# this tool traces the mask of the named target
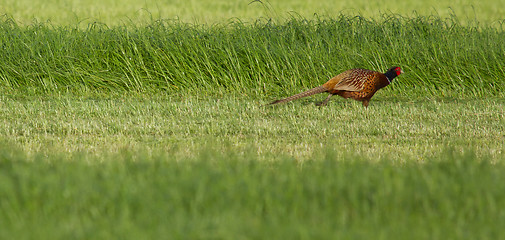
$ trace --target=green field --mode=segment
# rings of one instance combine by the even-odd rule
[[[504,2],[498,1],[481,2],[461,1],[456,5],[448,1],[402,1],[336,3],[329,1],[281,1],[271,2],[177,1],[170,3],[155,1],[21,1],[0,1],[0,73],[0,239],[347,239],[499,239],[505,228],[504,160],[505,156],[505,62]],[[344,70],[357,67],[383,71],[394,65],[401,66],[404,71],[391,85],[376,94],[367,109],[355,101],[334,97],[326,107],[314,106],[327,95],[321,94],[279,106],[263,107],[265,103],[318,86]]]
[[[380,18],[382,14],[400,14],[405,16],[424,15],[422,16],[435,15],[445,18],[455,15],[466,23],[476,21],[495,26],[502,24],[505,13],[505,2],[497,0],[486,1],[464,0],[455,1],[447,0],[406,1],[395,0],[373,1],[362,0],[346,1],[332,1],[326,0],[318,1],[308,0],[304,1],[300,0],[257,1],[249,0],[230,1],[220,0],[209,1],[205,0],[175,0],[166,2],[154,0],[146,0],[142,1],[126,0],[117,1],[111,0],[69,0],[65,1],[55,0],[38,1],[26,0],[0,0],[0,15],[7,14],[23,24],[30,24],[34,22],[48,22],[60,25],[80,25],[85,26],[90,23],[99,22],[110,26],[134,23],[149,23],[154,19],[171,19],[186,22],[211,24],[227,22],[234,19],[249,22],[253,22],[260,18],[273,18],[279,20],[295,15],[311,19],[314,15],[333,17],[343,14],[355,16],[359,15],[369,18]]]
[[[462,153],[470,152],[497,162],[504,158],[505,136],[505,100],[496,98],[482,99],[420,99],[412,100],[381,95],[376,97],[369,108],[365,110],[360,103],[335,98],[326,108],[316,108],[313,103],[323,100],[322,96],[274,108],[260,107],[261,101],[256,99],[227,97],[216,99],[206,98],[200,99],[192,96],[172,97],[165,96],[151,97],[134,95],[129,97],[95,98],[84,97],[76,98],[67,96],[20,99],[4,97],[0,102],[1,122],[3,126],[0,135],[14,144],[30,157],[40,154],[50,156],[56,153],[69,159],[76,153],[88,155],[103,162],[109,158],[108,153],[116,154],[125,151],[138,152],[149,156],[163,153],[179,160],[194,158],[206,150],[256,155],[261,160],[270,161],[283,157],[301,161],[317,159],[328,151],[338,153],[335,160],[344,159],[349,154],[376,161],[389,160],[400,162],[424,162],[451,149]]]
[[[89,157],[79,153],[70,161],[55,157],[48,163],[44,154],[34,158],[32,163],[25,161],[22,154],[2,145],[0,159],[0,197],[2,197],[0,219],[2,227],[0,238],[33,239],[108,239],[114,238],[131,239],[145,238],[196,239],[333,239],[338,238],[413,239],[499,239],[503,233],[505,216],[503,163],[492,164],[485,158],[476,161],[475,155],[450,152],[432,158],[421,166],[417,162],[398,163],[387,161],[372,163],[367,159],[345,154],[340,161],[334,158],[340,153],[334,152],[300,164],[289,158],[278,158],[272,162],[259,161],[254,153],[249,154],[206,152],[191,160],[179,161],[171,155],[163,154],[153,156],[127,151],[113,155],[103,163],[89,163]]]

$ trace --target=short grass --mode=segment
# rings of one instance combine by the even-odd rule
[[[126,150],[110,155],[106,162],[90,161],[90,157],[78,153],[69,161],[52,153],[31,157],[32,161],[26,161],[25,154],[3,143],[0,148],[0,209],[1,239],[157,239],[161,238],[180,239],[372,239],[500,239],[505,228],[505,182],[503,161],[491,165],[489,160],[470,153],[463,154],[451,151],[434,156],[421,165],[412,161],[403,163],[383,159],[380,163],[348,154],[338,157],[343,152],[330,152],[320,157],[300,163],[289,158],[279,157],[274,161],[258,161],[256,151],[245,155],[234,151],[218,152],[204,149],[197,157],[180,161],[168,152],[152,156]]]
[[[505,14],[505,2],[498,0],[481,1],[471,0],[461,0],[457,1],[445,0],[427,0],[423,1],[395,0],[371,1],[364,0],[340,1],[322,0],[318,1],[308,0],[264,0],[260,1],[246,0],[231,1],[221,0],[177,0],[169,1],[147,0],[140,1],[128,0],[69,0],[65,1],[53,0],[40,1],[22,0],[0,0],[0,15],[7,14],[23,25],[48,21],[57,25],[79,25],[83,27],[96,21],[109,26],[115,26],[133,22],[138,23],[148,23],[153,19],[177,19],[185,22],[210,24],[227,22],[233,19],[249,22],[253,22],[259,18],[273,18],[279,20],[287,19],[294,14],[311,19],[314,15],[325,16],[336,16],[342,13],[352,15],[360,15],[370,18],[375,18],[384,13],[400,14],[405,16],[420,15],[438,15],[444,18],[455,15],[460,17],[464,22],[478,21],[485,24],[498,25],[503,21]]]
[[[379,92],[368,109],[363,108],[360,103],[335,97],[327,108],[317,108],[314,103],[326,97],[321,95],[289,104],[272,107],[260,107],[268,101],[234,97],[218,98],[208,98],[140,95],[106,98],[92,98],[68,96],[18,99],[5,96],[0,102],[0,137],[16,145],[29,155],[59,153],[84,153],[99,156],[108,152],[113,153],[129,151],[151,154],[162,152],[184,159],[194,157],[207,148],[222,152],[232,152],[248,154],[252,151],[261,159],[270,161],[282,156],[301,161],[313,159],[327,150],[338,153],[337,158],[344,158],[346,154],[352,153],[374,161],[384,159],[400,161],[424,161],[443,152],[450,147],[460,152],[473,151],[477,156],[488,157],[495,161],[503,160],[505,145],[505,102],[501,99],[425,99],[419,98],[411,100],[388,96]],[[104,162],[109,158],[104,154]]]

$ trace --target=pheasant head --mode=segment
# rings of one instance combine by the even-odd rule
[[[387,80],[391,83],[395,77],[399,76],[400,74],[404,73],[402,69],[399,67],[395,66],[391,68],[386,72],[383,74],[389,79]]]

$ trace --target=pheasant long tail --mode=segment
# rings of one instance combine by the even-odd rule
[[[320,86],[309,90],[283,99],[277,100],[266,105],[271,105],[283,103],[299,99],[305,97],[320,93],[324,92],[328,90],[327,88],[323,86]]]

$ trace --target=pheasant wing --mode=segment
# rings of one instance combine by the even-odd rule
[[[352,69],[339,74],[334,78],[340,78],[340,81],[335,85],[333,89],[335,90],[352,91],[357,92],[355,91],[360,91],[363,89],[365,82],[369,81],[370,79],[375,77],[375,71],[368,70],[364,69]]]

